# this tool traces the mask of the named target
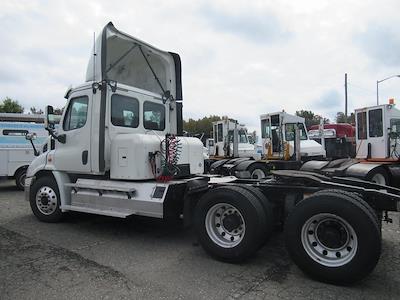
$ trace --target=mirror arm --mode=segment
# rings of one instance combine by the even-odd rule
[[[34,152],[34,156],[39,156],[40,152],[39,154],[39,150],[38,152],[34,144],[32,139],[31,139],[29,140],[32,146]]]
[[[67,135],[63,134],[57,136],[54,132],[54,129],[52,128],[47,128],[49,127],[45,128],[49,133],[51,136],[52,137],[58,141],[59,142],[65,144],[66,142],[66,136]]]

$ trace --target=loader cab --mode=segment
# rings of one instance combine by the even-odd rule
[[[263,153],[266,159],[277,159],[290,160],[294,153],[295,133],[296,126],[299,130],[300,134],[300,152],[303,159],[318,158],[325,157],[326,153],[322,146],[316,142],[309,139],[305,125],[305,121],[304,118],[286,113],[285,111],[274,113],[260,115]]]
[[[388,159],[399,160],[400,147],[399,143],[400,133],[400,110],[397,109],[394,104],[385,104],[376,106],[358,109],[355,110],[356,116],[356,158],[363,159]]]
[[[248,137],[247,128],[242,124],[235,124],[235,122],[226,118],[222,119],[224,120],[213,122],[214,151],[209,154],[219,157],[234,157],[234,131],[236,126],[238,137],[238,157],[255,157],[255,152],[254,145],[249,142]]]

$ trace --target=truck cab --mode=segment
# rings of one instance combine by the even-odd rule
[[[295,153],[295,129],[298,128],[300,136],[300,154],[302,160],[307,160],[326,157],[326,152],[320,144],[312,140],[310,140],[308,136],[304,118],[286,113],[285,111],[260,115],[262,139],[262,143],[265,159],[278,159],[289,160]]]
[[[379,159],[398,160],[400,157],[400,147],[399,143],[400,131],[400,110],[397,109],[394,104],[383,104],[383,105],[361,108],[355,110],[356,118],[356,158],[363,159]]]
[[[109,23],[97,39],[87,67],[86,82],[74,88],[68,89],[65,95],[67,102],[59,126],[55,129],[53,107],[47,106],[45,125],[52,137],[53,145],[35,159],[28,168],[25,190],[36,215],[43,219],[47,216],[57,217],[53,210],[58,206],[53,201],[59,201],[60,212],[71,211],[83,211],[92,213],[124,217],[133,214],[161,217],[165,214],[162,202],[173,194],[173,190],[185,188],[185,181],[172,185],[162,183],[177,178],[191,178],[197,174],[202,174],[204,169],[203,145],[198,138],[182,137],[182,98],[180,58],[177,54],[160,50],[146,43],[121,32]],[[99,198],[99,186],[105,187]]]
[[[256,154],[254,144],[249,142],[247,129],[244,124],[239,124],[235,121],[229,119],[225,117],[223,120],[213,122],[213,142],[208,141],[207,145],[209,149],[210,156],[227,158],[232,157],[242,157],[257,158]],[[237,142],[238,152],[236,156],[234,153],[234,139],[235,129],[237,132]]]

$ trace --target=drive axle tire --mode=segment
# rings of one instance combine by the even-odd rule
[[[351,284],[364,278],[374,269],[380,257],[381,249],[381,235],[376,215],[367,208],[368,204],[361,199],[356,199],[352,196],[341,193],[326,192],[320,192],[300,202],[289,216],[285,228],[285,236],[287,249],[294,262],[308,275],[320,281],[337,284]]]
[[[250,179],[255,179],[259,180],[264,178],[268,176],[268,169],[267,167],[263,165],[258,163],[253,163],[255,164],[251,164],[247,169],[247,170],[250,174]]]
[[[274,207],[273,205],[265,195],[257,188],[253,186],[242,185],[241,187],[247,190],[255,196],[261,204],[262,205],[265,216],[266,224],[266,231],[264,236],[261,240],[261,246],[262,246],[268,241],[272,234],[274,227],[275,222],[274,217]]]
[[[330,193],[334,195],[337,194],[341,194],[352,198],[359,202],[362,205],[374,216],[377,223],[379,227],[381,234],[382,222],[382,213],[383,212],[374,210],[366,201],[364,201],[361,195],[355,192],[350,192],[345,190],[335,189],[324,189],[313,194],[315,195],[328,194]]]
[[[377,167],[368,173],[366,180],[369,181],[379,184],[384,185],[390,185],[390,179],[387,171],[382,167]]]
[[[60,199],[59,190],[56,182],[53,178],[47,177],[41,177],[34,182],[31,188],[30,195],[30,205],[33,213],[40,221],[47,222],[51,223],[60,221],[62,217],[62,212],[60,208]]]
[[[245,189],[237,186],[226,186],[213,189],[206,193],[199,201],[195,209],[194,216],[194,222],[199,241],[206,252],[217,259],[229,262],[239,262],[244,260],[254,254],[259,248],[263,239],[266,234],[266,222],[263,207],[254,195]]]

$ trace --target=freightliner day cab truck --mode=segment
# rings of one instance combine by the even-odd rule
[[[29,166],[25,183],[25,194],[35,216],[43,222],[58,222],[69,210],[123,218],[137,215],[167,219],[182,216],[186,225],[193,224],[201,246],[215,258],[230,262],[238,262],[252,256],[266,241],[276,227],[285,226],[287,248],[294,262],[306,273],[319,280],[340,284],[352,283],[367,276],[377,264],[381,251],[380,211],[400,211],[400,190],[367,182],[349,179],[327,177],[305,172],[286,170],[273,172],[273,177],[260,180],[240,179],[230,176],[203,176],[203,145],[199,139],[182,137],[182,105],[181,64],[178,54],[162,51],[122,32],[109,23],[98,38],[87,69],[86,83],[66,92],[67,103],[57,131],[53,126],[52,106],[46,107],[46,126],[52,138],[47,147]]]

